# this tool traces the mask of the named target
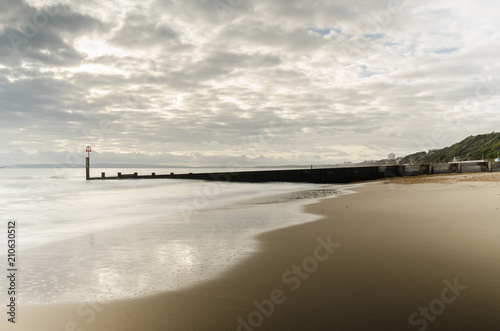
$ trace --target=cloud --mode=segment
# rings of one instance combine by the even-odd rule
[[[98,32],[102,32],[106,28],[104,24],[91,16],[75,12],[68,5],[50,5],[39,7],[34,7],[23,1],[16,2],[4,0],[7,10],[0,15],[2,20],[0,36],[0,42],[3,50],[0,54],[0,61],[11,66],[22,66],[23,62],[37,67],[68,66],[80,65],[86,56],[74,48],[73,41],[83,35],[91,35]]]
[[[244,0],[152,1],[116,0],[103,4],[93,1],[76,3],[1,1],[0,26],[0,125],[4,146],[3,163],[12,164],[24,158],[31,159],[41,151],[58,160],[63,153],[81,153],[88,143],[109,161],[140,158],[157,162],[192,162],[214,164],[245,157],[257,162],[282,163],[329,163],[384,158],[390,150],[402,156],[418,150],[430,136],[435,147],[444,147],[472,134],[492,131],[498,126],[499,116],[497,112],[500,94],[499,39],[498,8],[492,2],[391,0],[387,1],[250,1]]]
[[[111,39],[110,42],[119,45],[119,46],[133,49],[138,48],[148,47],[156,45],[163,45],[170,44],[178,41],[178,33],[165,23],[153,22],[148,19],[148,17],[140,13],[130,12],[125,18],[120,28]]]

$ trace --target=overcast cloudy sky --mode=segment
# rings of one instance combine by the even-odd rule
[[[92,145],[94,162],[130,162],[203,165],[224,164],[231,161],[251,165],[331,163],[385,158],[390,151],[402,156],[416,151],[444,147],[473,134],[500,131],[500,6],[497,0],[386,1],[262,0],[54,1],[0,0],[0,119],[2,144],[0,166],[24,163],[80,163],[86,145]]]

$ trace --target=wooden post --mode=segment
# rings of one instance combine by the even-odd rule
[[[86,180],[89,180],[90,176],[90,166],[89,157],[86,157]]]
[[[405,167],[404,165],[401,165],[397,166],[398,177],[399,176],[401,177],[404,176],[405,171]]]

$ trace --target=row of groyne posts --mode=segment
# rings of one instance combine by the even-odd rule
[[[176,174],[172,173],[166,174],[159,174],[153,173],[146,175],[140,175],[136,172],[129,174],[123,174],[118,171],[117,176],[109,177],[102,171],[101,177],[90,177],[90,161],[88,156],[86,162],[86,180],[93,180],[147,179],[186,179],[216,181],[241,182],[294,182],[317,183],[347,183],[373,180],[394,177],[438,174],[457,173],[485,172],[500,171],[500,162],[491,162],[487,161],[470,163],[445,163],[422,165],[404,165],[382,166],[351,167],[339,168],[300,169],[286,170],[233,171],[224,172]]]

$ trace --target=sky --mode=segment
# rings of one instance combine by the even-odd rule
[[[430,149],[446,147],[471,135],[500,131],[500,8],[498,1],[420,0],[361,1],[293,0],[170,0],[56,1],[0,0],[0,133],[3,144],[0,153],[0,165],[49,163],[67,165],[83,164],[87,145],[92,146],[92,162],[143,163],[200,166],[231,164],[245,166],[297,164],[326,164],[382,159],[392,152],[399,156]]]

